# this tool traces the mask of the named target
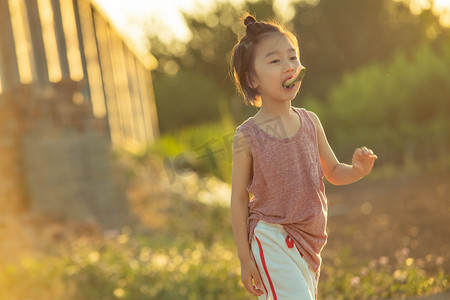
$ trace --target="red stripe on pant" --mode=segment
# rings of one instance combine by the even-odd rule
[[[268,295],[268,292],[263,280],[262,279],[261,273],[258,266],[256,262],[256,260],[252,251],[251,252],[252,256],[254,261],[259,275],[261,279],[261,282],[264,288],[266,295]]]
[[[260,242],[258,238],[255,235],[255,238],[257,242],[258,243],[261,260],[263,267],[269,282],[272,293],[274,298],[273,300],[277,300],[277,298],[273,284],[270,276],[268,271],[264,256],[263,250]]]

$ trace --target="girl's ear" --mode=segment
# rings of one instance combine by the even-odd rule
[[[258,86],[258,85],[257,81],[252,73],[247,72],[246,74],[247,80],[247,81],[249,85],[252,89],[256,89]]]

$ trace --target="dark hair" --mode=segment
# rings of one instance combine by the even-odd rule
[[[274,21],[258,22],[254,17],[247,13],[245,13],[241,19],[246,27],[246,34],[239,38],[237,44],[233,47],[231,61],[231,67],[237,90],[244,98],[245,104],[260,107],[261,105],[261,100],[260,95],[257,89],[251,87],[248,81],[249,73],[253,71],[254,51],[255,47],[262,38],[268,33],[274,33],[272,32],[283,34],[292,42],[298,54],[299,51],[297,39],[294,34],[287,30],[280,24]]]

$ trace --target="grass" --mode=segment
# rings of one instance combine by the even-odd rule
[[[222,138],[233,134],[232,126],[220,123],[183,130],[181,134],[164,136],[144,155],[135,158],[135,162],[129,165],[131,202],[142,224],[133,228],[125,227],[118,230],[100,232],[95,230],[89,234],[70,234],[74,226],[69,227],[64,223],[58,223],[59,231],[65,234],[63,239],[44,233],[57,225],[51,224],[31,235],[33,224],[25,224],[19,219],[0,228],[0,237],[10,236],[7,248],[5,239],[1,241],[0,245],[0,298],[9,300],[48,299],[59,300],[164,299],[254,299],[245,290],[240,281],[240,265],[235,252],[228,207],[220,203],[198,201],[201,195],[214,195],[220,185],[216,179],[208,180],[217,176],[228,182],[230,175],[230,160],[217,155],[225,155],[227,150]],[[442,260],[428,257],[412,259],[405,249],[399,249],[395,261],[382,257],[365,262],[354,260],[349,248],[333,254],[323,266],[323,275],[319,284],[319,299],[383,299],[439,293],[449,291],[450,274],[443,267]],[[165,190],[159,194],[155,192],[162,182],[171,181],[163,173],[168,174],[168,159],[172,163],[184,153],[184,157],[194,157],[187,169],[200,170],[201,176],[178,176],[169,183],[169,190]],[[197,151],[205,149],[204,144],[216,140],[211,146],[224,149],[213,154],[218,166],[214,169],[210,160],[199,159]],[[150,159],[163,166],[157,173],[146,163]],[[39,246],[34,245],[30,241],[39,240]],[[18,229],[24,234],[14,236]],[[174,169],[175,175],[182,170]],[[27,246],[29,251],[22,252]],[[11,234],[4,234],[9,229]]]
[[[434,262],[430,261],[426,262],[422,259],[416,261],[412,258],[407,256],[408,250],[405,248],[398,251],[396,260],[392,262],[385,256],[370,261],[365,263],[358,263],[351,258],[351,253],[347,248],[334,258],[332,264],[325,264],[323,272],[333,275],[320,282],[319,291],[323,299],[333,299],[337,300],[344,299],[387,299],[440,293],[449,289],[448,284],[450,276],[445,274],[440,261]],[[433,274],[427,273],[425,267],[431,267],[432,264],[438,271]]]
[[[0,299],[72,299],[76,300],[103,299],[193,299],[253,299],[245,291],[240,282],[239,265],[232,245],[224,245],[219,242],[214,242],[208,245],[200,241],[178,241],[161,248],[152,246],[151,238],[144,236],[136,236],[130,228],[124,228],[114,234],[108,234],[96,239],[81,238],[74,240],[52,255],[39,255],[21,258],[18,262],[2,265],[0,276]],[[320,299],[376,299],[437,293],[447,290],[449,277],[441,268],[436,274],[428,274],[425,270],[425,265],[432,262],[418,261],[400,253],[396,262],[389,262],[385,257],[362,264],[351,260],[351,253],[347,250],[334,257],[334,263],[326,265],[324,272],[335,275],[321,281],[319,287]]]
[[[211,174],[226,182],[231,182],[231,159],[232,161],[231,146],[235,131],[235,127],[230,118],[224,118],[221,122],[205,124],[182,129],[176,133],[165,134],[148,149],[139,159],[144,159],[150,155],[155,155],[163,160],[167,172],[172,176],[177,173],[183,173],[186,169],[194,171],[203,176]]]

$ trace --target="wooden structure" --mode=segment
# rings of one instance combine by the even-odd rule
[[[156,60],[148,53],[139,55],[127,40],[120,36],[97,7],[90,0],[0,0],[0,214],[27,211],[55,214],[78,219],[96,219],[107,228],[117,226],[126,205],[124,194],[116,184],[111,157],[112,149],[138,152],[147,147],[158,135],[158,125],[150,71],[156,67]]]

